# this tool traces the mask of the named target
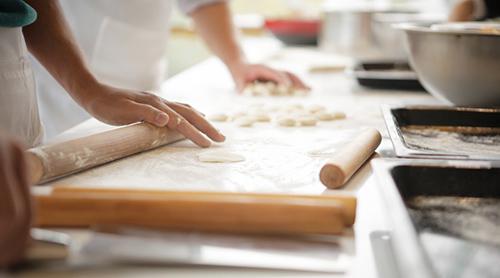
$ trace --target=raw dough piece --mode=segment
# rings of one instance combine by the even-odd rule
[[[309,112],[312,113],[316,113],[321,112],[326,110],[326,108],[324,106],[320,105],[312,105],[307,108],[308,113]]]
[[[279,117],[277,120],[278,125],[286,127],[291,127],[296,125],[296,121],[295,119],[291,117],[286,117],[286,116],[284,117]]]
[[[268,122],[272,119],[271,118],[267,113],[261,112],[256,113],[252,114],[252,118],[253,117],[255,121],[260,122]]]
[[[281,84],[277,84],[273,82],[255,82],[247,85],[243,91],[243,94],[247,95],[256,96],[286,96],[303,95],[307,95],[308,90],[295,88],[294,87]]]
[[[299,104],[291,104],[293,105],[289,105],[282,108],[281,111],[285,113],[286,114],[294,113],[295,114],[300,113],[304,113],[303,106]]]
[[[264,84],[256,83],[253,85],[253,89],[252,94],[254,96],[266,96],[270,94],[270,92],[269,87]]]
[[[317,123],[317,119],[315,117],[311,116],[302,116],[297,119],[297,122],[302,126],[315,126]]]
[[[254,84],[250,84],[248,85],[243,89],[242,94],[245,95],[253,95],[254,88]]]
[[[217,122],[224,122],[228,120],[229,118],[229,116],[225,114],[221,113],[217,114],[213,114],[208,117],[209,120]]]
[[[243,112],[239,112],[232,114],[230,118],[231,118],[232,122],[233,121],[239,120],[238,119],[243,117],[247,117],[247,113]]]
[[[276,91],[277,86],[278,85],[273,82],[267,82],[262,84],[267,88],[267,90],[270,92]]]
[[[292,93],[293,93],[293,89],[288,86],[282,84],[280,84],[275,87],[276,95],[288,95]]]
[[[214,150],[210,151],[206,151],[202,153],[198,154],[198,159],[200,162],[213,163],[221,163],[240,162],[245,160],[245,157],[236,153],[228,151],[222,150]]]
[[[243,91],[243,94],[247,95],[258,96],[268,95],[269,93],[269,91],[266,85],[262,83],[253,83],[246,86]]]
[[[338,120],[346,118],[346,117],[345,113],[341,112],[320,112],[315,114],[318,120],[323,121],[329,121]]]
[[[255,121],[254,117],[249,116],[245,116],[240,118],[235,121],[236,125],[240,127],[249,127],[253,126],[253,125]]]

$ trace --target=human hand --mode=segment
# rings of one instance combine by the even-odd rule
[[[238,91],[240,92],[249,84],[253,82],[258,80],[263,81],[270,81],[287,86],[291,86],[297,89],[301,89],[310,90],[310,89],[302,80],[292,73],[286,71],[282,71],[274,69],[264,65],[258,64],[243,64],[238,66],[231,69],[231,73],[235,82]]]
[[[120,89],[98,83],[95,87],[89,90],[91,92],[82,103],[85,109],[96,118],[106,123],[114,125],[123,125],[143,121],[147,122],[159,127],[166,126],[171,129],[176,130],[199,146],[204,147],[208,147],[212,144],[209,138],[217,142],[222,142],[226,139],[217,129],[208,122],[202,114],[190,106],[186,104],[168,101],[150,93]]]
[[[448,21],[455,22],[467,21],[471,21],[474,20],[474,15],[476,7],[475,6],[474,1],[470,0],[463,0],[455,4],[448,18]]]
[[[22,259],[28,245],[31,222],[31,199],[28,178],[28,173],[23,148],[12,139],[0,135],[0,268],[6,267],[20,261]]]

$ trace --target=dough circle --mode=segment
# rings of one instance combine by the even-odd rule
[[[294,118],[290,117],[281,117],[277,119],[277,121],[278,125],[286,127],[292,127],[296,125],[296,120]]]
[[[240,127],[251,127],[255,123],[255,119],[253,117],[249,116],[245,116],[240,118],[235,121],[235,124]]]
[[[346,118],[346,117],[345,113],[341,112],[320,112],[316,114],[316,117],[321,121],[329,121],[338,120]]]
[[[295,95],[300,96],[308,94],[308,90],[297,88],[293,88],[295,87],[289,85],[277,84],[274,82],[256,82],[247,85],[244,89],[243,92],[244,95],[255,96],[293,96]]]
[[[302,116],[297,119],[297,122],[302,126],[315,126],[317,123],[317,119],[315,117],[309,116]]]
[[[325,111],[327,109],[324,106],[320,105],[312,105],[307,109],[309,113],[316,113]]]
[[[225,163],[240,162],[245,160],[245,157],[239,154],[230,151],[224,150],[214,150],[210,151],[206,151],[199,154],[198,155],[198,159],[200,162],[211,163]]]
[[[271,117],[266,113],[255,113],[252,115],[257,122],[267,122],[271,121]]]

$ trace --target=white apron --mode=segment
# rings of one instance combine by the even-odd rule
[[[170,15],[173,1],[165,0],[88,0],[82,1],[67,0],[61,1],[66,17],[92,71],[100,81],[117,87],[145,91],[157,91],[166,76],[167,63],[165,55],[168,40]],[[38,84],[42,118],[49,138],[66,129],[88,118],[88,114],[76,104],[40,65],[35,67]]]
[[[35,87],[35,82],[24,39],[21,28],[6,28],[0,27],[0,131],[16,136],[28,146],[34,146],[40,143],[43,137],[43,130],[39,116]]]

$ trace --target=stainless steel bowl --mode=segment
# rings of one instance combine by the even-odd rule
[[[462,106],[500,106],[500,35],[492,33],[487,33],[453,30],[434,30],[427,26],[416,24],[402,24],[397,27],[405,31],[407,46],[412,66],[417,73],[422,84],[431,94],[451,104]]]
[[[408,12],[403,13],[401,12],[383,12],[374,14],[372,22],[372,27],[374,35],[378,45],[382,52],[384,58],[401,59],[408,59],[408,56],[404,47],[405,41],[405,36],[404,31],[394,28],[394,25],[405,23],[432,24],[435,23],[446,21],[446,14],[442,13],[430,13]]]

